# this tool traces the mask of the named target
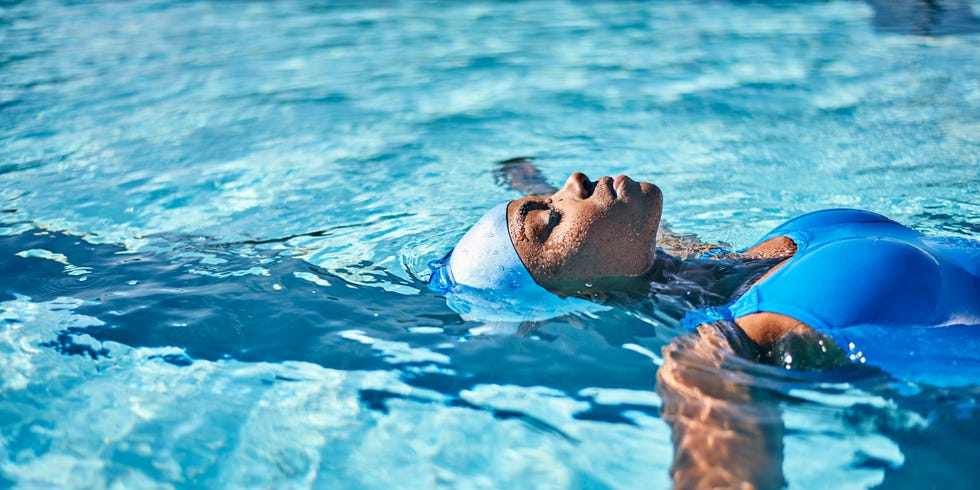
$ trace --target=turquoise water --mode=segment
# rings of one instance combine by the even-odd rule
[[[0,3],[0,265],[0,487],[46,488],[291,487],[613,488],[666,487],[673,450],[654,387],[660,348],[682,332],[672,319],[650,312],[614,310],[589,318],[564,318],[521,329],[463,321],[424,288],[427,261],[439,258],[486,208],[518,195],[493,183],[493,162],[527,155],[556,184],[574,170],[596,175],[624,173],[659,184],[665,193],[665,219],[674,230],[743,247],[786,218],[815,209],[844,206],[873,210],[926,232],[980,239],[980,36],[966,28],[925,37],[917,18],[888,24],[878,2],[365,2],[322,5],[315,2],[40,2]],[[877,374],[828,375],[743,367],[750,380],[777,399],[785,429],[783,469],[790,487],[967,488],[979,478],[977,387],[939,389]]]

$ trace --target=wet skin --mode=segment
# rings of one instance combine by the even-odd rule
[[[592,182],[583,173],[573,173],[559,190],[550,196],[531,195],[511,202],[507,211],[509,231],[516,250],[534,279],[542,286],[562,295],[591,288],[587,283],[642,275],[652,267],[656,256],[656,239],[661,217],[663,198],[660,189],[652,183],[634,181],[626,176],[604,177]],[[787,332],[813,332],[810,328],[794,318],[775,313],[762,312],[741,316],[734,322],[758,345],[768,345]],[[774,237],[740,254],[747,259],[768,258],[790,258],[797,248],[787,237]],[[763,281],[786,262],[775,267],[758,282]]]
[[[655,257],[656,238],[662,211],[662,192],[654,184],[635,181],[625,176],[604,177],[592,182],[583,173],[573,173],[559,190],[550,196],[527,196],[510,203],[507,210],[509,231],[518,254],[536,281],[546,288],[557,288],[568,284],[605,278],[641,275],[652,266]]]

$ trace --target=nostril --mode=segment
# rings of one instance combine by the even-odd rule
[[[586,199],[590,197],[593,193],[595,189],[595,184],[589,180],[589,178],[584,174],[579,174],[579,183],[581,190],[582,188],[581,197],[582,199]]]

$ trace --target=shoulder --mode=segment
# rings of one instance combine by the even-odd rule
[[[788,332],[810,333],[814,331],[811,327],[793,317],[777,313],[767,312],[757,312],[740,317],[735,320],[736,325],[754,342],[761,346],[769,346],[777,339]]]
[[[789,257],[795,254],[797,250],[797,246],[790,237],[782,236],[776,236],[760,242],[741,253],[747,258],[756,259]]]

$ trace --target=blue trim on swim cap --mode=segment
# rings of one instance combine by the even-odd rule
[[[452,250],[440,259],[428,262],[428,267],[432,273],[428,281],[428,286],[430,290],[443,294],[451,290],[455,282],[450,271],[449,267],[446,266],[452,254]]]
[[[445,295],[449,306],[465,319],[504,322],[537,321],[570,314],[600,311],[608,308],[590,301],[573,297],[561,298],[537,284],[521,260],[511,240],[507,222],[507,210],[509,202],[505,202],[491,209],[466,232],[449,255],[429,264],[433,271],[428,283],[430,289]]]

